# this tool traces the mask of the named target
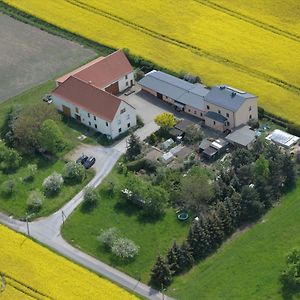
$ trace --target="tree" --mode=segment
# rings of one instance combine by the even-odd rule
[[[295,164],[291,156],[290,155],[285,153],[286,154],[282,155],[282,174],[285,178],[285,185],[288,187],[290,187],[294,185],[297,177],[297,174]]]
[[[238,187],[238,191],[240,191],[242,187],[242,186],[251,184],[253,181],[253,169],[252,165],[243,165],[236,170],[236,174],[238,179],[239,186]]]
[[[142,192],[142,196],[145,201],[145,205],[143,209],[143,215],[151,217],[157,218],[161,217],[164,213],[167,203],[169,199],[169,194],[162,188],[158,186],[156,186],[148,185],[148,187],[147,191],[143,196]]]
[[[167,256],[167,262],[169,266],[170,271],[171,269],[172,274],[176,274],[179,273],[180,269],[180,267],[178,261],[179,253],[179,249],[180,249],[175,240],[172,246],[169,250]]]
[[[231,157],[233,158],[231,160],[233,168],[236,170],[242,166],[244,165],[248,165],[253,162],[253,158],[254,160],[252,153],[247,149],[241,148],[239,148],[233,152]]]
[[[281,274],[280,279],[283,284],[285,288],[293,290],[299,290],[300,288],[300,250],[298,249],[293,249],[286,257],[286,267]]]
[[[220,220],[221,221],[225,236],[229,236],[234,230],[234,226],[232,220],[232,219],[228,210],[224,204],[223,202],[218,202],[216,206],[216,212]]]
[[[5,196],[10,197],[12,195],[16,185],[16,183],[14,179],[9,179],[5,181],[4,181],[1,186],[1,191]]]
[[[214,210],[211,214],[207,219],[207,227],[208,233],[210,240],[210,251],[212,251],[219,247],[222,242],[224,238],[224,230],[223,225],[220,219]]]
[[[62,150],[64,146],[63,135],[60,129],[56,123],[56,122],[50,119],[48,119],[43,122],[39,133],[39,137],[38,142],[40,147],[45,150],[53,154],[55,154],[61,150]]]
[[[168,264],[163,260],[162,256],[159,255],[154,266],[151,271],[151,281],[156,287],[161,288],[168,286],[171,282],[172,280],[172,276],[171,271],[169,268]]]
[[[186,128],[184,137],[184,141],[187,145],[191,145],[201,141],[203,138],[203,133],[199,125],[195,125],[191,124],[193,125],[188,125]]]
[[[64,166],[63,171],[63,177],[65,181],[71,183],[75,183],[82,182],[84,178],[86,173],[85,169],[82,165],[77,163],[73,161],[70,161]]]
[[[255,172],[255,176],[262,176],[266,178],[268,178],[269,174],[269,161],[262,155],[260,155],[258,159],[255,162],[255,168],[254,166]]]
[[[213,185],[209,181],[209,179],[204,169],[196,167],[191,170],[188,175],[182,178],[181,183],[180,190],[181,188],[180,196],[183,201],[188,208],[196,212],[200,212],[201,208],[206,208],[209,202],[212,198],[214,194],[214,189]]]
[[[128,239],[124,238],[118,238],[113,244],[113,245],[111,249],[112,253],[121,259],[125,260],[134,258],[138,253],[139,251],[139,246],[138,246],[132,241]]]
[[[264,205],[260,200],[259,195],[256,190],[257,189],[246,186],[245,185],[242,189],[241,193],[242,205],[242,220],[245,221],[253,221],[259,218],[263,213],[265,209]]]
[[[38,169],[37,164],[28,164],[27,167],[27,173],[25,177],[24,176],[24,181],[32,181],[34,178],[36,174]]]
[[[6,147],[3,143],[0,142],[0,169],[4,170],[5,171],[9,171],[17,169],[20,165],[22,158],[19,153],[15,150],[11,148]]]
[[[130,135],[128,140],[127,141],[127,148],[126,155],[129,160],[131,160],[138,156],[141,153],[142,149],[142,144],[139,138],[136,134],[132,132]]]
[[[171,113],[170,113],[165,112],[161,114],[156,116],[155,119],[155,123],[162,128],[162,130],[166,131],[170,129],[176,125],[176,121],[174,115]]]
[[[29,106],[21,111],[17,119],[15,119],[12,125],[12,137],[14,146],[20,150],[25,153],[32,153],[40,148],[39,141],[39,135],[42,125],[45,120],[50,119],[56,121],[60,119],[60,117],[56,110],[54,106],[50,105],[46,105],[42,103],[30,106]]]
[[[194,221],[190,228],[188,236],[187,241],[191,248],[192,254],[194,259],[197,260],[205,258],[210,252],[210,237],[208,231],[207,224],[206,220],[201,219],[197,221]]]
[[[242,204],[241,195],[238,193],[236,192],[231,195],[232,196],[226,198],[224,203],[226,208],[228,211],[232,220],[232,223],[235,229],[237,227],[240,225],[242,210]]]
[[[97,238],[98,241],[104,244],[104,245],[108,250],[112,250],[111,249],[114,244],[118,239],[119,237],[119,233],[117,229],[118,228],[112,227],[102,232]]]
[[[99,195],[96,190],[92,187],[86,187],[84,190],[84,205],[89,208],[95,207],[96,206],[99,199]]]
[[[190,269],[193,265],[194,263],[194,259],[193,257],[191,247],[185,240],[178,250],[178,259],[177,259],[180,271],[181,272],[183,272]]]
[[[27,201],[27,207],[30,212],[38,212],[41,208],[44,201],[44,197],[42,193],[38,190],[35,190],[30,193],[28,198]]]
[[[62,175],[56,172],[53,172],[51,175],[44,179],[43,184],[43,189],[46,195],[47,196],[51,196],[59,192],[64,181]]]

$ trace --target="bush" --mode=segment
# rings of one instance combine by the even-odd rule
[[[145,73],[139,69],[137,69],[134,74],[135,80],[138,81],[142,79],[145,75]]]
[[[89,208],[95,207],[99,199],[99,195],[95,189],[91,187],[86,187],[84,191],[84,205]]]
[[[6,181],[2,183],[1,187],[1,191],[5,196],[10,197],[12,194],[15,188],[16,183],[14,179],[10,179],[6,180]]]
[[[37,166],[36,164],[29,164],[27,167],[27,174],[24,179],[24,181],[32,181],[34,178],[37,172],[38,167]]]
[[[77,162],[70,161],[64,166],[63,173],[63,177],[65,181],[71,183],[75,183],[82,182],[85,176],[85,168],[80,164],[75,163]]]
[[[296,124],[289,124],[288,127],[288,131],[289,133],[300,137],[300,126]]]
[[[44,197],[42,193],[38,190],[34,190],[36,191],[32,191],[29,196],[27,202],[27,207],[30,212],[38,212],[41,208],[44,201]]]
[[[49,196],[58,193],[64,181],[62,175],[56,172],[54,172],[43,181],[43,187],[45,194]]]
[[[138,128],[140,128],[144,126],[144,122],[141,116],[139,115],[137,115],[137,124]]]
[[[135,257],[138,254],[139,250],[139,246],[138,246],[132,241],[128,239],[124,238],[118,238],[113,244],[112,249],[112,253],[118,257],[125,260],[126,259],[131,259]]]
[[[117,229],[118,228],[112,227],[102,232],[100,236],[97,237],[97,240],[103,244],[107,249],[111,250],[111,249],[114,244],[118,239],[119,237],[119,233]]]
[[[155,173],[158,166],[158,163],[154,161],[147,159],[141,159],[128,163],[127,166],[128,170],[131,171],[138,172],[142,169],[143,169],[148,173]]]
[[[22,158],[17,151],[11,148],[5,147],[7,146],[2,143],[0,143],[0,168],[3,170],[8,171],[17,169],[20,165]]]

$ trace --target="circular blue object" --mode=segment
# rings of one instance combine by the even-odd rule
[[[179,216],[177,216],[180,221],[184,221],[188,219],[189,217],[188,213],[184,212],[181,213],[177,215]]]

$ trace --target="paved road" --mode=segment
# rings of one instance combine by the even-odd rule
[[[33,238],[55,250],[59,253],[107,278],[149,299],[157,300],[162,299],[171,300],[172,298],[163,295],[159,292],[129,276],[111,267],[75,248],[66,242],[62,237],[60,232],[63,221],[74,211],[83,200],[83,191],[81,191],[71,200],[55,213],[47,217],[29,223],[29,233]],[[111,147],[107,148],[99,146],[92,146],[97,153],[101,152],[105,157],[103,165],[96,175],[88,184],[88,186],[97,187],[109,173],[122,154],[126,151],[126,139],[123,139]],[[25,222],[18,221],[0,212],[0,222],[17,231],[26,234],[28,230]],[[158,128],[154,122],[150,122],[136,132],[142,140]]]

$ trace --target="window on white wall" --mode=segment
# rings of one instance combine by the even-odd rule
[[[120,127],[118,131],[119,131],[120,134],[122,131],[122,129]]]
[[[108,127],[108,122],[106,122],[106,126]]]
[[[126,86],[128,86],[128,82],[126,80]]]
[[[128,129],[130,127],[130,123],[128,123],[127,125]]]
[[[121,120],[119,118],[118,123],[119,126],[121,124]]]
[[[125,79],[128,79],[128,75],[125,75]]]
[[[131,119],[130,118],[130,114],[127,115],[127,120]]]
[[[124,109],[121,109],[120,114],[124,114],[122,113],[126,112],[126,108],[122,108]]]
[[[94,125],[97,130],[97,124]]]
[[[94,120],[96,121],[96,116],[94,116]]]
[[[229,119],[229,113],[226,113],[226,115]]]
[[[90,113],[88,113],[88,117],[90,118]]]

